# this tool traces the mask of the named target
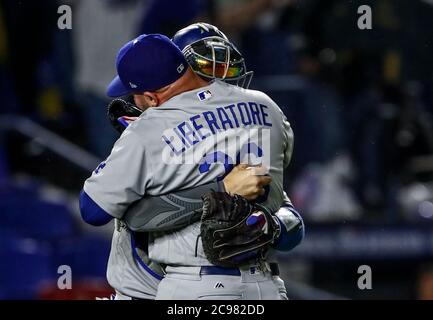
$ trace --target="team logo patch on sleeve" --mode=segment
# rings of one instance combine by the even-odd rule
[[[197,95],[200,101],[204,101],[210,99],[212,96],[212,94],[210,90],[203,90],[205,91],[201,91],[197,93]]]

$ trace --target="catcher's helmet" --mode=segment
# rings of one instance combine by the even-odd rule
[[[249,86],[253,73],[252,71],[247,72],[245,61],[242,55],[239,51],[218,28],[210,24],[204,23],[196,23],[178,31],[174,36],[172,40],[182,51],[186,59],[194,71],[202,77],[209,81],[216,78],[246,88]]]

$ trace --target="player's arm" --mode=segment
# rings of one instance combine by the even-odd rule
[[[289,251],[298,245],[304,237],[305,233],[305,229],[302,217],[296,210],[285,192],[284,193],[284,198],[283,203],[279,210],[275,213],[281,228],[280,236],[274,242],[274,249],[282,251]],[[282,120],[283,140],[283,152],[284,158],[283,163],[284,169],[288,166],[292,157],[294,142],[294,135],[291,126],[286,117],[280,108],[278,108]]]
[[[285,169],[289,164],[292,156],[294,143],[294,135],[291,126],[286,117],[280,109],[282,119],[283,135],[284,137],[283,146],[284,161],[283,163]]]
[[[266,181],[256,180],[250,175],[246,175],[243,170],[244,166],[237,166],[222,182],[215,182],[200,186],[195,188],[172,193],[167,195],[151,197],[145,197],[131,207],[125,215],[124,220],[130,229],[138,232],[165,231],[177,229],[185,227],[196,221],[200,220],[202,213],[202,195],[212,191],[224,191],[233,190],[232,194],[240,194],[245,196],[252,200],[261,193],[260,189]],[[296,210],[287,195],[284,192],[284,202],[279,210],[274,214],[280,226],[280,235],[275,239],[272,247],[276,250],[281,251],[288,251],[299,245],[304,237],[305,229],[302,217]]]
[[[145,172],[151,172],[146,166],[144,144],[135,132],[131,131],[126,131],[115,143],[111,153],[107,159],[99,165],[89,178],[85,181],[83,189],[80,194],[80,209],[83,220],[92,225],[98,226],[106,224],[113,218],[121,218],[131,204],[140,199],[145,194]]]
[[[294,207],[286,193],[284,193],[284,202],[280,209],[274,214],[278,220],[280,227],[280,233],[279,237],[275,240],[272,247],[276,250],[281,251],[287,251],[291,250],[301,243],[305,235],[305,228],[303,220],[301,216]]]
[[[247,165],[242,164],[237,166],[225,177],[223,181],[210,183],[193,188],[172,193],[160,196],[147,196],[134,203],[128,210],[123,219],[126,224],[132,231],[141,232],[165,231],[183,228],[201,219],[202,200],[202,196],[207,193],[212,191],[227,192],[230,194],[237,194],[242,196],[249,200],[253,200],[264,193],[263,187],[271,182],[270,176],[260,176],[254,175],[252,171],[247,169]]]

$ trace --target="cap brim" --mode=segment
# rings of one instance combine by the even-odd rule
[[[108,87],[106,92],[108,96],[114,98],[123,96],[131,93],[131,89],[128,88],[124,86],[119,77],[118,75],[117,77],[113,79],[113,80]]]

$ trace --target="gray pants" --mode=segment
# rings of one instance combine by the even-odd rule
[[[206,275],[200,274],[200,267],[166,267],[167,273],[164,279],[159,283],[156,299],[159,300],[287,300],[287,295],[283,280],[278,276],[272,276],[269,271],[262,271],[258,268],[253,274],[249,268],[241,270],[241,276],[225,275]]]

